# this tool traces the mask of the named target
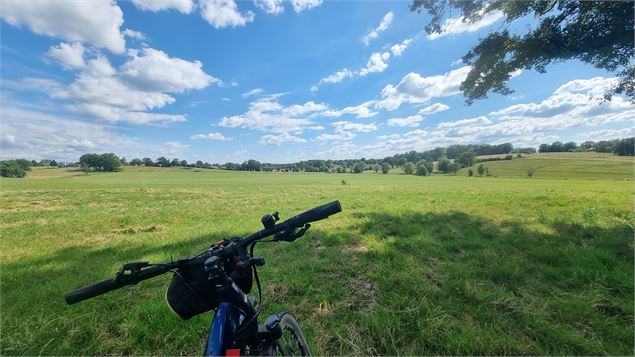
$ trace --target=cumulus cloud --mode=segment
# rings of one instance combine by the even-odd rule
[[[352,77],[355,74],[346,68],[343,69],[333,74],[323,78],[319,81],[319,84],[330,83],[338,83],[342,81],[346,78]],[[316,89],[317,91],[317,86]]]
[[[198,134],[191,136],[190,135],[190,139],[195,140],[206,140],[225,141],[229,141],[234,139],[231,137],[225,137],[222,133],[218,132],[211,132],[207,134]]]
[[[410,39],[407,39],[398,44],[396,44],[390,47],[390,49],[392,53],[395,57],[399,57],[408,47],[412,42],[414,40]]]
[[[371,40],[376,39],[380,33],[386,31],[389,27],[393,21],[394,15],[392,11],[386,13],[377,27],[362,38],[363,43],[368,46]]]
[[[462,16],[455,18],[446,19],[440,32],[430,34],[426,35],[429,40],[435,40],[448,35],[454,35],[469,32],[474,32],[482,28],[489,26],[503,18],[504,14],[500,11],[494,11],[484,14],[479,20],[472,22]]]
[[[409,117],[401,118],[392,118],[387,120],[387,124],[390,126],[409,127],[415,127],[419,126],[421,121],[423,120],[423,116],[421,115],[414,115]]]
[[[466,77],[471,68],[466,66],[441,75],[437,75],[424,77],[417,73],[412,72],[408,74],[396,85],[388,85],[384,87],[381,94],[383,99],[377,103],[378,107],[392,111],[398,108],[404,103],[423,103],[435,97],[444,97],[454,95],[460,93],[460,84]]]
[[[162,51],[147,48],[140,51],[130,51],[131,58],[118,69],[114,68],[105,56],[99,55],[85,63],[73,82],[68,86],[49,80],[29,78],[18,81],[9,82],[8,85],[21,90],[33,90],[45,92],[53,98],[72,102],[65,107],[76,115],[87,116],[111,122],[124,121],[134,124],[154,123],[159,124],[186,121],[185,115],[149,112],[176,102],[169,92],[179,93],[195,89],[200,89],[219,81],[203,72],[201,63],[197,61],[192,62],[170,57]]]
[[[136,40],[143,40],[145,39],[145,35],[141,32],[130,29],[125,29],[123,32],[125,36]]]
[[[85,64],[83,56],[84,56],[84,48],[81,43],[76,43],[70,44],[63,42],[56,46],[52,46],[46,54],[47,57],[53,59],[59,63],[66,69],[75,69],[83,67]]]
[[[156,12],[165,10],[169,10],[173,9],[185,14],[189,14],[193,11],[195,6],[192,0],[132,0],[132,2],[137,8],[142,10]]]
[[[322,4],[323,0],[290,0],[293,8],[296,13],[299,13],[306,10],[310,10]]]
[[[330,124],[334,127],[334,133],[330,134],[322,134],[316,137],[316,140],[321,141],[347,141],[351,140],[355,137],[357,133],[366,133],[375,131],[379,128],[373,123],[369,124],[357,123],[346,121],[337,121]]]
[[[284,12],[283,0],[253,0],[256,7],[264,11],[269,14],[278,15]]]
[[[317,104],[312,102],[308,102],[303,105],[294,105],[287,107],[281,105],[272,98],[265,97],[250,103],[249,108],[245,113],[237,115],[223,117],[216,124],[222,127],[243,128],[257,130],[279,134],[288,133],[297,135],[303,132],[309,127],[314,125],[313,121],[305,116],[323,108],[324,104]],[[269,144],[273,141],[285,139],[279,143],[294,140],[288,136],[280,136],[276,135],[276,138],[267,137],[267,143]]]
[[[388,66],[385,61],[389,60],[390,56],[390,52],[384,52],[382,53],[376,52],[371,55],[368,61],[366,67],[359,70],[359,76],[365,76],[371,73],[383,72]]]
[[[264,93],[264,90],[261,88],[256,88],[242,94],[243,99],[244,98],[247,98],[252,96],[256,96],[260,95]]]
[[[491,120],[484,116],[481,116],[476,118],[470,119],[465,119],[452,122],[445,122],[438,124],[437,128],[453,128],[465,126],[478,125],[485,125],[492,124]]]
[[[13,26],[26,26],[32,31],[38,34],[62,38],[68,41],[88,43],[100,48],[105,48],[114,53],[123,53],[125,49],[125,40],[120,28],[123,22],[123,13],[114,1],[106,0],[98,0],[88,1],[80,0],[46,1],[2,0],[0,4],[0,17]]]
[[[434,103],[421,109],[418,112],[419,115],[431,115],[440,112],[444,111],[449,110],[450,107],[442,103]]]
[[[295,135],[289,134],[288,132],[284,132],[279,134],[274,135],[270,134],[262,136],[259,143],[265,145],[271,145],[278,146],[286,142],[299,143],[305,143],[306,139],[300,137]]]
[[[375,105],[376,101],[371,100],[363,103],[359,105],[346,107],[340,110],[327,110],[320,114],[329,117],[338,117],[349,114],[354,115],[358,118],[367,118],[375,116],[377,112],[370,109],[371,106]]]
[[[578,134],[577,137],[583,140],[590,140],[594,141],[605,140],[618,139],[635,136],[635,127],[631,126],[632,127],[617,129],[607,129],[591,131]]]
[[[243,26],[254,20],[255,15],[252,11],[248,11],[244,14],[239,11],[235,0],[200,0],[201,17],[216,28],[232,27]]]
[[[81,155],[87,152],[112,152],[115,148],[120,155],[135,153],[142,155],[157,154],[157,152],[148,152],[148,148],[154,148],[154,145],[130,138],[110,126],[82,121],[14,106],[2,106],[3,118],[0,122],[0,131],[2,135],[0,139],[0,157],[7,158],[22,157],[32,159],[39,159],[43,158],[74,161]]]
[[[188,61],[178,58],[170,57],[164,52],[150,48],[146,48],[141,50],[130,50],[129,54],[132,58],[120,68],[122,78],[123,78],[134,87],[146,91],[173,92],[179,93],[194,89],[202,89],[214,83],[221,84],[219,80],[205,73],[202,69],[202,63],[199,61]]]

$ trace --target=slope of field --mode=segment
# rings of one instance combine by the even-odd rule
[[[284,218],[331,200],[340,199],[345,212],[313,225],[307,236],[293,243],[263,244],[255,249],[268,262],[260,271],[265,289],[266,315],[282,309],[293,312],[303,326],[315,355],[502,355],[629,355],[633,353],[633,182],[615,180],[578,180],[443,176],[323,174],[282,174],[148,168],[126,168],[123,172],[90,174],[60,169],[37,169],[26,179],[1,179],[0,201],[1,355],[197,355],[203,350],[211,313],[184,322],[172,315],[164,302],[167,275],[72,306],[65,306],[63,296],[68,290],[112,276],[123,262],[145,260],[157,262],[197,253],[218,240],[259,230],[261,214],[278,209]]]
[[[522,159],[514,156],[512,160],[507,160],[484,162],[487,166],[491,175],[502,177],[528,177],[528,173],[532,172],[534,178],[568,178],[603,179],[633,179],[635,175],[635,161],[633,157],[623,157],[601,153],[542,153],[529,155],[523,154]],[[467,169],[462,169],[459,174],[467,176]],[[476,173],[476,167],[480,164],[476,164],[472,168]]]

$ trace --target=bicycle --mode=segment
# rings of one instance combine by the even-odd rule
[[[168,306],[181,318],[186,319],[211,310],[215,310],[204,351],[204,356],[272,355],[297,356],[310,356],[308,344],[299,324],[290,313],[279,312],[268,317],[262,325],[257,322],[264,305],[264,297],[257,269],[265,264],[264,257],[252,255],[257,242],[291,242],[303,236],[310,227],[310,223],[323,219],[342,211],[339,201],[334,201],[312,209],[279,223],[279,213],[266,214],[260,219],[265,228],[247,236],[218,241],[208,250],[196,256],[154,265],[146,261],[125,263],[113,278],[74,290],[65,295],[66,304],[72,304],[95,297],[126,286],[130,286],[171,271],[173,276],[166,292]],[[258,289],[258,304],[255,298],[247,295],[251,291],[254,279]],[[272,236],[270,240],[262,240]]]

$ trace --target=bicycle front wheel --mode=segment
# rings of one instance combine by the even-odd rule
[[[290,313],[283,313],[280,322],[280,326],[282,330],[282,336],[274,342],[275,350],[277,356],[310,356],[309,348],[306,339],[298,322]]]

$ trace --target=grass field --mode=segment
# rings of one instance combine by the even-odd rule
[[[534,178],[504,178],[506,172],[522,172],[525,168],[508,169],[503,164],[523,166],[540,158],[487,163],[494,177],[321,174],[282,174],[146,168],[125,169],[122,173],[87,174],[63,169],[34,170],[27,179],[0,180],[1,244],[1,355],[97,355],[116,354],[157,355],[200,355],[212,315],[208,313],[184,322],[173,316],[163,301],[169,275],[68,307],[62,297],[68,290],[112,276],[123,262],[139,260],[163,261],[200,252],[216,241],[259,229],[261,214],[279,209],[282,219],[338,198],[345,212],[315,224],[306,236],[291,244],[260,245],[256,251],[268,261],[261,271],[267,301],[265,315],[280,310],[292,311],[301,323],[315,355],[446,355],[606,355],[633,355],[633,234],[633,180],[584,179],[582,174],[567,175],[568,180],[540,178],[542,169],[537,169]],[[608,160],[586,161],[587,168],[602,165],[603,178],[625,178],[623,172],[613,173]],[[544,175],[555,175],[544,167]]]
[[[528,171],[532,172],[534,178],[572,178],[595,179],[633,179],[635,173],[633,157],[616,156],[612,154],[602,153],[542,153],[530,155],[524,154],[522,158],[517,158],[515,154],[510,162],[505,160],[485,162],[491,175],[502,177],[528,177]],[[467,169],[462,169],[460,174],[467,175]],[[471,168],[476,172],[477,163]]]

